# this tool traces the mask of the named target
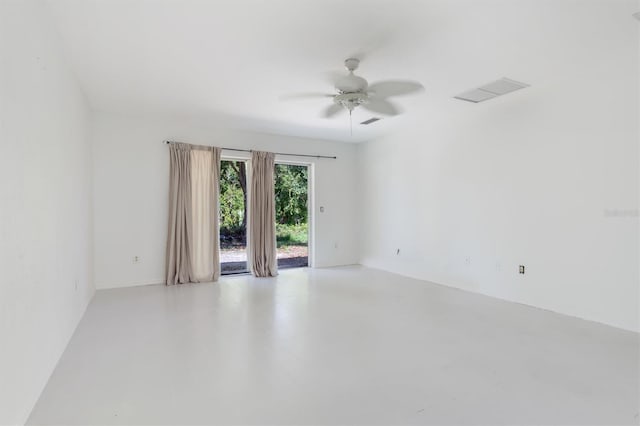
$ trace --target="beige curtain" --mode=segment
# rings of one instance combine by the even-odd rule
[[[194,278],[196,282],[216,281],[220,274],[219,249],[219,229],[218,210],[220,163],[220,149],[211,147],[210,149],[192,149],[191,154],[191,177],[192,223],[193,231],[191,241],[191,254]]]
[[[203,147],[185,144],[170,144],[170,174],[169,219],[166,262],[166,284],[171,285],[181,283],[215,281],[220,275],[219,253],[218,203],[219,191],[220,160],[221,148]]]
[[[250,232],[249,245],[249,253],[253,274],[258,277],[277,276],[275,213],[274,170],[275,153],[253,151],[252,156],[252,169],[249,211]]]
[[[192,278],[192,264],[190,256],[190,244],[192,228],[191,223],[191,180],[190,147],[185,144],[170,144],[170,178],[169,201],[169,223],[166,254],[166,284],[172,284],[190,282]]]

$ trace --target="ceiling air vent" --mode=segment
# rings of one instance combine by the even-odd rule
[[[529,86],[530,85],[506,78],[501,79],[471,90],[467,91],[456,96],[454,98],[470,102],[477,103],[491,99]]]
[[[377,117],[373,117],[371,118],[360,123],[360,124],[364,125],[368,125],[380,120],[381,119]]]

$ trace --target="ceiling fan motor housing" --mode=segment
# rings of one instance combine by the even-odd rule
[[[347,93],[364,92],[368,89],[368,84],[367,80],[351,73],[338,79],[335,86],[337,90],[341,93]]]

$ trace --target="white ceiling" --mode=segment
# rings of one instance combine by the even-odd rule
[[[250,130],[353,142],[374,138],[412,120],[426,121],[445,110],[483,107],[451,99],[453,95],[504,76],[529,83],[532,87],[490,102],[519,102],[528,92],[551,82],[577,78],[603,62],[597,55],[617,48],[608,44],[607,33],[638,24],[630,15],[638,10],[637,0],[420,0],[416,1],[346,0],[197,1],[193,0],[48,0],[50,10],[61,34],[66,53],[94,109],[135,115],[176,116]],[[367,127],[356,124],[373,115],[361,110],[354,111],[354,135],[350,137],[348,115],[327,121],[319,116],[329,100],[279,101],[279,96],[309,91],[332,92],[325,72],[340,69],[346,56],[365,53],[358,73],[371,81],[394,78],[421,80],[427,90],[421,95],[396,99],[408,112],[403,116],[383,120]]]

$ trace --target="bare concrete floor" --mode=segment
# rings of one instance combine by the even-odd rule
[[[639,334],[366,268],[350,267],[330,269],[296,269],[284,271],[275,279],[258,279],[248,276],[223,278],[219,283],[173,286],[152,286],[98,291],[30,418],[28,424],[158,424],[604,424],[638,424]]]

